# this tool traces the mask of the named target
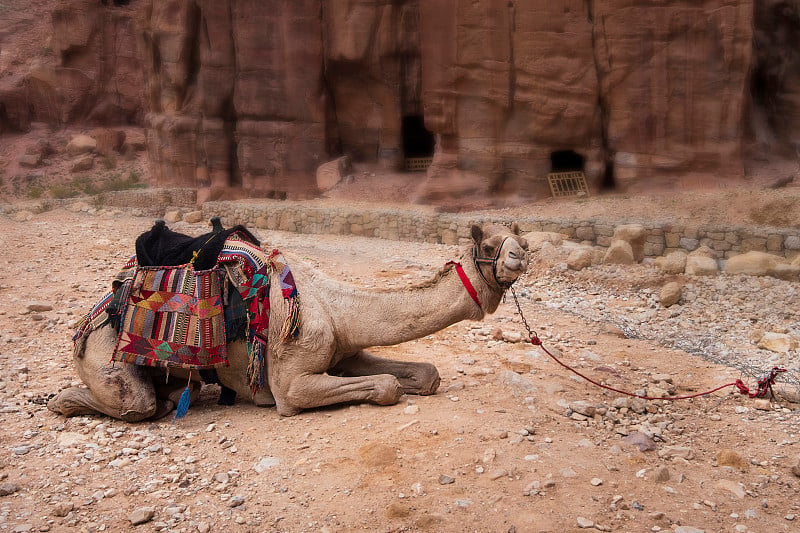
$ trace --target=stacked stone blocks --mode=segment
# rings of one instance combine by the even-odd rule
[[[597,219],[572,220],[566,219],[545,219],[534,216],[513,217],[487,213],[438,213],[432,209],[420,206],[397,208],[362,205],[343,206],[323,203],[268,200],[218,201],[204,203],[202,209],[203,217],[220,216],[225,225],[241,224],[261,229],[313,234],[351,235],[405,241],[412,241],[455,245],[470,242],[470,224],[488,222],[506,223],[518,222],[523,233],[535,231],[560,233],[567,239],[607,248],[614,239],[615,229],[624,224],[639,224],[645,229],[644,257],[663,256],[675,251],[691,252],[703,246],[709,248],[719,260],[750,251],[761,251],[792,259],[800,254],[800,228],[788,228],[680,224],[671,222],[647,222],[632,220],[613,221]],[[165,205],[174,206],[169,209],[187,212],[195,210],[195,192],[190,189],[150,189],[138,191],[123,191],[103,194],[102,204],[134,208],[147,217],[163,214]]]

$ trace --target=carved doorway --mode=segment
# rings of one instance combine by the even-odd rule
[[[433,134],[425,128],[423,115],[407,115],[402,117],[401,131],[402,129],[402,137],[403,155],[405,163],[405,169],[408,171],[423,171],[427,169],[431,162],[435,146],[435,139]]]
[[[585,195],[588,191],[584,173],[585,161],[585,157],[572,150],[555,151],[550,153],[551,165],[551,171],[547,177],[551,192],[554,197]]]
[[[555,151],[550,154],[551,164],[551,172],[555,173],[559,172],[580,171],[584,171],[585,163],[585,157],[572,150],[562,150],[558,151]]]

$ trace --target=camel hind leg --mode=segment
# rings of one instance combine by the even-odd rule
[[[380,374],[391,374],[397,378],[405,394],[434,395],[440,383],[440,377],[437,369],[433,364],[402,361],[398,361],[377,356],[365,350],[361,350],[353,356],[343,360],[329,371],[333,374],[344,376],[366,376]]]
[[[116,333],[109,325],[90,333],[82,351],[76,354],[74,359],[75,367],[81,379],[88,388],[73,387],[60,391],[48,404],[49,410],[67,416],[102,414],[126,421],[133,422],[168,413],[174,406],[171,401],[158,401],[152,378],[146,368],[122,363],[109,363],[116,339]]]
[[[309,354],[296,346],[281,345],[270,349],[268,376],[271,391],[274,396],[278,413],[283,416],[293,416],[306,409],[351,402],[368,402],[380,405],[392,405],[398,402],[403,393],[402,387],[395,376],[388,374],[372,374],[361,376],[338,376],[329,374],[323,365],[309,368],[304,364],[298,366],[297,362],[308,363]]]

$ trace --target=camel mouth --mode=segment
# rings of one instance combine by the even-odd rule
[[[521,277],[527,271],[527,265],[521,262],[513,266],[508,264],[503,264],[502,273],[498,271],[497,280],[502,284],[508,284],[512,283]]]
[[[504,265],[505,268],[512,271],[516,273],[521,273],[525,271],[527,266],[523,261],[518,261],[514,264],[510,264],[509,265],[507,261]]]
[[[514,277],[518,277],[527,270],[528,263],[524,256],[520,257],[519,255],[509,252],[508,257],[503,261],[502,268],[505,270],[512,272]]]

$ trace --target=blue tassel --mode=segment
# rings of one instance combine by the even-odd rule
[[[189,384],[188,383],[181,395],[177,406],[175,416],[173,422],[182,419],[187,413],[190,405],[190,401],[191,397]],[[191,384],[191,377],[190,382]]]

